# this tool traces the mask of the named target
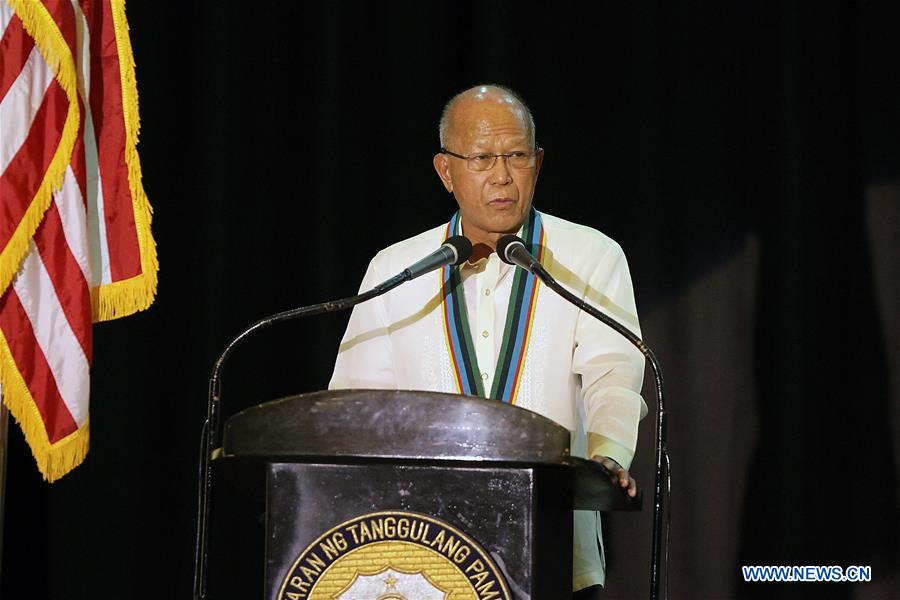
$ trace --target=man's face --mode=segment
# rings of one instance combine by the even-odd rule
[[[491,169],[484,171],[469,170],[466,160],[443,154],[435,155],[434,165],[447,190],[453,193],[459,205],[465,234],[473,243],[484,243],[493,248],[503,234],[516,232],[529,212],[543,156],[541,152],[537,157],[534,168],[512,168],[504,157],[498,158]],[[452,109],[446,149],[461,155],[488,154],[506,154],[517,151],[534,152],[524,111],[517,102],[496,101],[509,96],[489,97],[481,100],[464,98]]]

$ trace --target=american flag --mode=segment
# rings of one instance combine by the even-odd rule
[[[22,429],[42,474],[49,482],[59,478],[83,461],[88,449],[89,372],[92,354],[92,323],[131,314],[152,304],[156,292],[158,260],[150,229],[151,209],[141,184],[141,171],[136,148],[139,123],[133,61],[123,0],[0,0],[0,392],[8,409]]]

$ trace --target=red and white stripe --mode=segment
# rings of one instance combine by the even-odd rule
[[[53,201],[33,237],[16,278],[0,299],[0,326],[14,360],[43,423],[47,443],[52,445],[75,433],[88,419],[89,374],[92,352],[92,314],[90,288],[101,282],[94,280],[92,264],[108,262],[107,242],[97,235],[94,244],[89,243],[89,213],[94,213],[97,230],[103,213],[87,209],[100,196],[97,152],[90,112],[82,110],[82,131],[91,133],[77,141],[61,187],[53,194]],[[3,219],[0,228],[0,244],[8,241],[38,189],[61,136],[69,100],[17,16],[5,2],[0,2],[0,61],[0,124],[4,133],[0,145],[0,208]],[[76,66],[90,65],[90,32],[79,3],[51,2],[46,5],[73,55]],[[78,73],[80,98],[89,98],[90,70]]]
[[[76,12],[85,22],[84,32],[90,32],[90,39],[84,39],[83,65],[91,65],[84,83],[83,98],[90,100],[85,130],[85,154],[94,166],[88,170],[88,207],[92,260],[97,278],[96,287],[137,277],[143,273],[140,245],[136,236],[133,200],[129,184],[129,170],[125,160],[126,127],[123,117],[123,94],[116,35],[111,5],[108,1],[81,0],[76,6]]]

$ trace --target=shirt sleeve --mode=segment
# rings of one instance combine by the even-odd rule
[[[647,407],[640,394],[644,371],[644,356],[629,341],[600,321],[582,311],[577,320],[572,370],[581,376],[587,438],[587,455],[592,458],[606,456],[616,461],[625,468],[629,468],[635,451],[639,422],[647,413]],[[584,291],[585,300],[602,310],[640,337],[640,331],[630,275],[624,254],[619,246],[613,243],[594,270]]]
[[[334,371],[328,389],[397,389],[397,380],[392,347],[384,303],[382,297],[376,297],[354,307],[337,355]],[[379,256],[376,256],[370,263],[360,287],[360,293],[371,289],[384,279],[379,266]]]

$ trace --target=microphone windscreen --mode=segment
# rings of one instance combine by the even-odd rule
[[[453,236],[444,241],[444,245],[450,245],[455,250],[456,256],[456,260],[450,264],[454,266],[458,265],[468,260],[472,253],[472,244],[465,236],[457,235],[458,236]]]
[[[498,242],[496,247],[496,251],[501,260],[506,263],[514,266],[516,263],[509,258],[508,251],[512,245],[517,243],[525,247],[524,242],[522,239],[512,234],[508,234],[501,237]]]

